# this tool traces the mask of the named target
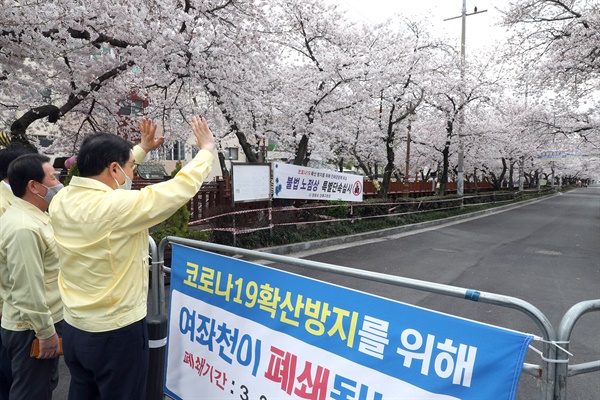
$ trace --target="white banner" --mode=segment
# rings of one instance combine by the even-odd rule
[[[548,150],[544,151],[537,155],[537,159],[545,161],[557,161],[577,159],[587,158],[590,156],[584,153],[580,150]]]
[[[274,183],[273,198],[299,199],[312,200],[336,200],[360,202],[363,200],[363,177],[357,175],[341,173],[327,170],[322,170],[300,166],[278,163],[273,163],[273,177]]]

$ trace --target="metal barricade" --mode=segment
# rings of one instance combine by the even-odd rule
[[[569,348],[570,337],[575,324],[584,314],[595,311],[600,311],[600,299],[584,301],[572,306],[563,317],[559,325],[557,332],[557,342],[567,351],[562,351],[558,353],[558,362],[556,370],[555,400],[567,400],[567,385],[568,377],[600,370],[600,360],[573,365],[569,365],[567,352]]]
[[[166,364],[166,355],[167,333],[168,323],[166,315],[160,313],[160,305],[156,302],[153,303],[153,312],[146,317],[148,332],[148,343],[149,351],[148,370],[146,390],[146,396],[147,400],[162,400],[164,396],[164,372]],[[159,293],[159,285],[165,286],[158,278],[163,275],[162,262],[158,262],[158,253],[156,244],[152,237],[149,237],[149,242],[151,262],[150,270],[152,278],[152,293]]]
[[[253,259],[264,260],[347,276],[419,290],[452,297],[514,309],[523,313],[532,319],[542,332],[542,365],[525,364],[523,371],[541,380],[541,400],[552,400],[555,392],[556,358],[556,333],[548,319],[539,309],[527,302],[518,298],[431,282],[367,271],[363,270],[262,252],[170,236],[163,239],[159,244],[156,265],[161,266],[164,262],[164,251],[168,243],[174,243],[191,247],[220,253],[245,256]],[[153,284],[153,303],[159,305],[161,315],[165,313],[165,303],[164,280],[160,280],[161,286],[155,289]],[[163,266],[165,271],[170,272],[170,267]]]

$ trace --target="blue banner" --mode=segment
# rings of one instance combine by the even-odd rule
[[[178,245],[173,245],[166,393],[177,399],[311,399],[364,399],[372,400],[395,399],[514,399],[526,350],[533,336],[428,310],[278,270]],[[205,384],[199,392],[197,384],[201,381]]]

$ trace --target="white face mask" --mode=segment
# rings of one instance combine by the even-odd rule
[[[47,187],[47,192],[45,196],[42,196],[38,194],[37,195],[47,202],[49,204],[54,196],[64,187],[64,185],[60,183],[56,185],[51,187],[48,187],[42,184],[46,189]]]
[[[132,181],[127,174],[125,174],[124,170],[117,164],[125,176],[125,181],[123,184],[119,184],[117,180],[115,178],[115,182],[117,183],[117,189],[131,190],[132,186]]]

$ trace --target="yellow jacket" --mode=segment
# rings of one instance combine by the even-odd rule
[[[8,207],[13,203],[15,198],[16,198],[9,187],[4,181],[0,181],[0,218]],[[0,292],[0,318],[2,314],[3,301],[2,297]]]
[[[11,190],[8,186],[4,181],[0,181],[0,217],[4,213],[9,206],[14,202],[15,197]]]
[[[148,288],[148,229],[166,219],[198,192],[204,179],[209,175],[213,162],[213,155],[204,149],[172,179],[137,190],[115,190],[94,179],[78,177],[73,177],[69,186],[59,192],[52,201],[49,210],[60,257],[59,289],[65,308],[65,321],[78,329],[90,332],[100,332],[118,329],[138,321],[146,316]],[[137,145],[134,149],[134,157],[139,163],[146,154]]]
[[[58,255],[55,244],[53,232],[48,214],[26,201],[15,197],[13,203],[0,218],[0,284],[4,301],[1,325],[4,329],[15,331],[34,330],[38,339],[47,339],[55,333],[54,324],[63,319],[63,309],[57,282],[59,271]]]

